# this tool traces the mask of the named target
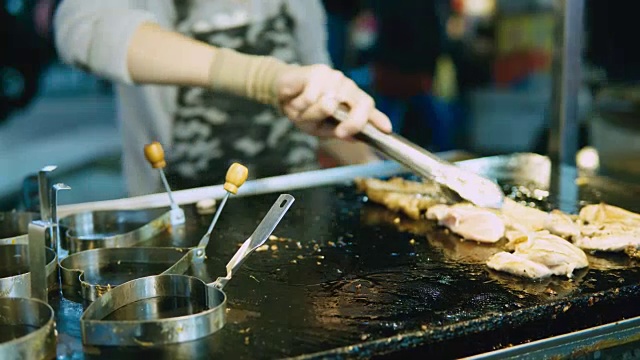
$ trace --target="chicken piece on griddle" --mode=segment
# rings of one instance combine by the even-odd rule
[[[640,249],[640,232],[615,232],[603,233],[596,235],[580,237],[574,240],[574,244],[580,248],[587,251],[617,252],[621,252],[631,248]]]
[[[502,218],[492,211],[474,206],[470,204],[463,203],[454,205],[445,205],[443,204],[435,205],[429,208],[426,215],[427,219],[437,220],[439,225],[447,227],[449,230],[467,240],[472,240],[485,243],[494,243],[502,239],[505,233],[505,224]]]
[[[566,276],[571,278],[575,269],[583,268],[588,266],[588,260],[586,254],[580,249],[561,237],[552,234],[547,231],[540,231],[515,240],[515,251],[512,253],[505,252],[494,255],[487,263],[489,267],[495,270],[507,272],[519,276],[524,276],[532,278],[541,278],[551,275]],[[544,267],[549,271],[542,271],[539,266],[533,266],[531,262]]]
[[[604,204],[597,204],[584,206],[579,213],[579,217],[582,223],[580,235],[573,239],[574,244],[584,250],[591,251],[614,252],[620,252],[624,251],[629,255],[629,249],[636,249],[640,248],[640,215],[615,206]]]
[[[547,230],[553,234],[575,241],[575,244],[586,250],[621,251],[628,246],[639,246],[640,241],[636,237],[636,227],[640,228],[640,215],[610,205],[602,204],[585,206],[577,219],[556,210],[549,213],[526,206],[507,197],[501,210],[479,208],[467,203],[451,205],[446,205],[438,187],[435,183],[410,181],[400,178],[393,178],[387,181],[375,179],[357,179],[356,183],[360,191],[365,192],[371,201],[381,204],[394,211],[401,212],[413,219],[420,219],[423,213],[427,212],[427,218],[437,220],[439,225],[447,227],[453,232],[465,239],[488,243],[493,243],[505,236],[509,241],[506,250],[513,251],[513,240],[527,236],[532,232]]]
[[[542,264],[550,268],[555,275],[567,275],[569,278],[575,269],[583,268],[588,266],[588,260],[586,254],[580,249],[566,240],[560,237],[545,231],[541,231],[516,245],[516,253],[522,255],[526,255],[528,259]]]
[[[359,179],[354,180],[359,191],[364,192],[371,201],[383,205],[391,210],[403,213],[413,219],[420,219],[422,214],[430,207],[435,204],[442,203],[444,200],[437,185],[430,183],[421,183],[400,178],[393,178],[387,181],[375,179]]]
[[[624,251],[630,258],[635,259],[640,259],[640,250],[638,250],[638,248],[633,246],[629,246],[625,248]]]
[[[579,213],[579,219],[588,224],[598,225],[615,224],[626,224],[630,226],[636,226],[640,225],[640,215],[618,207],[602,203],[601,204],[587,205],[582,208]]]
[[[510,244],[514,239],[523,237],[532,232],[548,230],[557,235],[564,235],[578,233],[578,228],[569,217],[559,212],[550,214],[537,209],[526,206],[507,198],[502,209],[498,210],[492,209],[479,208],[467,203],[451,205],[434,205],[427,212],[427,218],[437,220],[439,224],[448,228],[453,232],[468,240],[474,240],[482,242],[494,242],[503,237],[507,238]]]
[[[500,210],[493,210],[498,212],[507,219],[509,225],[513,228],[526,229],[529,231],[537,231],[545,229],[545,225],[547,221],[548,215],[546,212],[530,207],[521,204],[509,198],[505,198],[503,206]]]
[[[545,229],[554,234],[562,237],[566,239],[574,239],[580,236],[581,232],[580,225],[569,215],[562,212],[558,210],[552,210],[548,215],[544,225]]]
[[[487,262],[487,266],[492,269],[498,271],[506,272],[517,276],[530,278],[532,279],[545,278],[551,276],[552,274],[550,269],[543,265],[527,259],[527,258],[516,255],[508,252],[499,252],[491,257]]]
[[[381,180],[373,178],[356,178],[355,183],[359,191],[366,192],[371,190],[392,192],[397,193],[402,193],[414,195],[418,194],[429,195],[437,195],[440,191],[438,185],[432,182],[420,182],[407,180],[399,177],[394,177],[388,180]]]

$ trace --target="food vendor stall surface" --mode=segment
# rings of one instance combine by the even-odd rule
[[[576,272],[574,279],[555,277],[534,281],[517,278],[488,270],[483,264],[462,261],[474,247],[427,221],[415,221],[368,201],[339,170],[349,173],[353,168],[331,170],[336,183],[289,191],[297,201],[281,222],[268,243],[251,256],[225,289],[228,299],[227,325],[213,335],[196,341],[162,346],[104,347],[83,346],[79,319],[87,305],[49,293],[49,302],[56,314],[59,358],[123,358],[151,355],[163,358],[280,358],[365,357],[391,355],[449,358],[473,355],[586,329],[601,337],[603,332],[594,327],[640,315],[635,305],[640,277],[635,259],[622,255],[590,255],[590,262],[598,265]],[[556,197],[549,178],[551,166],[547,158],[531,154],[516,155],[468,160],[460,164],[499,181],[509,197],[536,203],[540,208],[555,207],[564,200]],[[191,269],[190,273],[209,283],[224,271],[225,264],[257,224],[278,194],[263,193],[229,200],[213,234],[204,264]],[[634,200],[640,189],[606,179],[581,177],[576,186],[582,204],[602,201],[634,211],[640,210]],[[158,298],[121,309],[111,316],[126,318],[143,308],[169,316],[177,312],[196,313],[200,310],[183,298]],[[188,226],[199,227],[203,234],[212,215],[198,215],[195,206],[184,206]],[[617,336],[615,332],[594,348],[599,350],[634,340],[629,336]],[[550,192],[547,198],[528,198],[528,188]],[[358,168],[380,168],[379,163]]]

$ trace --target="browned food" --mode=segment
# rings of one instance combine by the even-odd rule
[[[630,257],[636,259],[640,259],[640,252],[637,247],[631,246],[627,246],[624,251]]]
[[[358,189],[366,194],[370,200],[383,205],[392,210],[397,212],[401,212],[414,219],[419,219],[426,210],[433,205],[443,202],[438,186],[432,183],[423,183],[411,181],[396,177],[386,181],[375,179],[356,179],[355,182]]]
[[[491,268],[521,276],[537,278],[553,275],[572,276],[573,270],[588,266],[588,261],[584,251],[614,252],[625,253],[636,259],[640,245],[640,215],[608,204],[588,205],[582,208],[578,216],[568,215],[556,209],[548,213],[522,204],[507,198],[501,210],[480,208],[468,203],[448,204],[444,201],[437,184],[410,181],[398,178],[387,181],[372,179],[359,179],[357,183],[360,190],[366,193],[371,200],[397,212],[401,212],[416,220],[425,217],[448,229],[463,239],[481,243],[496,243],[502,239],[507,239],[503,253],[494,254],[488,263]],[[564,259],[562,264],[549,263],[550,259]],[[540,258],[534,254],[546,254]]]
[[[496,243],[506,237],[509,241],[504,251],[493,254],[487,262],[490,268],[520,276],[532,278],[543,278],[551,275],[572,276],[574,270],[588,266],[586,254],[581,250],[567,241],[555,235],[573,236],[577,234],[577,226],[572,218],[560,212],[547,213],[540,210],[525,206],[510,199],[506,199],[503,208],[499,210],[480,208],[468,203],[452,204],[442,203],[438,186],[405,180],[400,178],[395,178],[388,181],[372,179],[359,179],[357,183],[360,190],[365,192],[370,199],[395,211],[401,211],[413,219],[420,219],[422,214],[464,239],[482,243]]]
[[[602,203],[598,204],[592,205],[586,205],[580,210],[579,219],[588,224],[621,224],[634,227],[635,226],[640,225],[640,215],[618,207]]]
[[[549,214],[534,208],[528,207],[507,198],[503,207],[500,211],[489,209],[482,209],[469,204],[461,204],[447,205],[437,185],[433,183],[411,181],[396,177],[386,181],[375,179],[356,179],[355,183],[360,191],[365,193],[370,200],[397,212],[401,212],[413,219],[420,219],[424,215],[432,219],[437,220],[454,232],[467,239],[485,242],[494,242],[504,237],[506,231],[515,236],[520,236],[526,232],[546,229]],[[473,226],[483,226],[482,220],[488,220],[496,229],[483,228],[484,235],[477,231],[473,231]],[[435,208],[428,215],[427,212],[431,207]]]

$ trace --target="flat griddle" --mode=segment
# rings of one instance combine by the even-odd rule
[[[405,356],[445,358],[466,356],[586,328],[639,315],[640,273],[634,263],[623,269],[589,270],[579,274],[574,282],[554,278],[545,283],[531,283],[491,272],[483,264],[469,264],[452,261],[441,244],[456,244],[455,238],[437,229],[426,228],[420,235],[408,219],[369,202],[350,183],[291,191],[298,201],[279,226],[268,250],[255,253],[226,289],[230,299],[227,325],[211,337],[188,343],[155,348],[82,348],[78,321],[83,305],[56,298],[49,301],[56,310],[59,336],[59,355],[80,358],[135,358],[144,354],[164,358],[217,358],[222,359],[298,357],[302,358],[396,356],[400,351]],[[272,200],[272,194],[230,199],[217,226],[217,238],[209,246],[205,270],[201,275],[204,281],[211,281],[223,270],[227,259],[235,252],[247,229],[254,228]],[[550,186],[544,179],[543,158],[534,156],[511,156],[473,160],[468,165],[483,168],[487,173],[506,180],[504,186],[515,197],[525,199],[526,188]],[[599,181],[582,181],[578,195],[587,202],[605,201],[640,212],[640,188]],[[189,303],[159,298],[139,306],[154,306],[159,313],[174,314],[200,312]],[[187,222],[205,227],[193,207],[185,207]],[[127,316],[135,307],[118,310],[110,317]],[[541,206],[548,201],[560,203],[564,199],[552,197],[548,200],[538,200]],[[607,261],[619,264],[629,260],[613,257]]]

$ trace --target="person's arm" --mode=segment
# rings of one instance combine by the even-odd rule
[[[56,47],[61,60],[74,66],[84,69],[104,78],[114,81],[127,84],[133,83],[129,73],[127,56],[132,38],[141,24],[157,21],[153,13],[144,10],[136,9],[129,0],[64,0],[59,4],[54,17],[54,34]]]
[[[321,65],[301,67],[286,64],[272,57],[244,55],[232,50],[217,48],[163,28],[155,24],[152,15],[131,7],[128,1],[65,0],[59,8],[56,18],[57,23],[56,42],[65,61],[85,67],[97,74],[120,81],[136,83],[199,86],[233,94],[278,107],[300,128],[314,135],[348,138],[370,122],[384,131],[392,131],[388,118],[375,109],[370,98],[351,81],[344,78],[343,74]],[[334,113],[340,102],[351,107],[350,119],[335,127],[327,126],[325,119]]]
[[[65,0],[61,5],[56,16],[57,29],[56,42],[62,57],[66,62],[86,68],[92,72],[116,81],[128,83],[209,87],[218,85],[212,83],[211,70],[215,55],[222,50],[159,26],[151,13],[136,9],[130,5],[130,1]],[[238,74],[247,69],[241,66],[251,66],[249,59],[241,57],[244,62],[237,64]],[[273,61],[275,72],[283,68],[278,62]],[[224,77],[221,82],[229,79]]]
[[[157,25],[150,23],[143,23],[133,35],[130,44],[127,60],[129,74],[134,82],[173,85],[206,87],[210,86],[210,70],[216,49],[203,42],[196,41],[178,33],[166,30]]]
[[[274,59],[242,55],[230,50],[220,49],[159,26],[152,13],[134,8],[132,1],[120,0],[64,0],[56,13],[56,43],[63,59],[67,62],[87,69],[92,72],[116,81],[130,83],[212,87],[250,97],[263,102],[274,102],[271,86],[277,76],[289,66]]]

